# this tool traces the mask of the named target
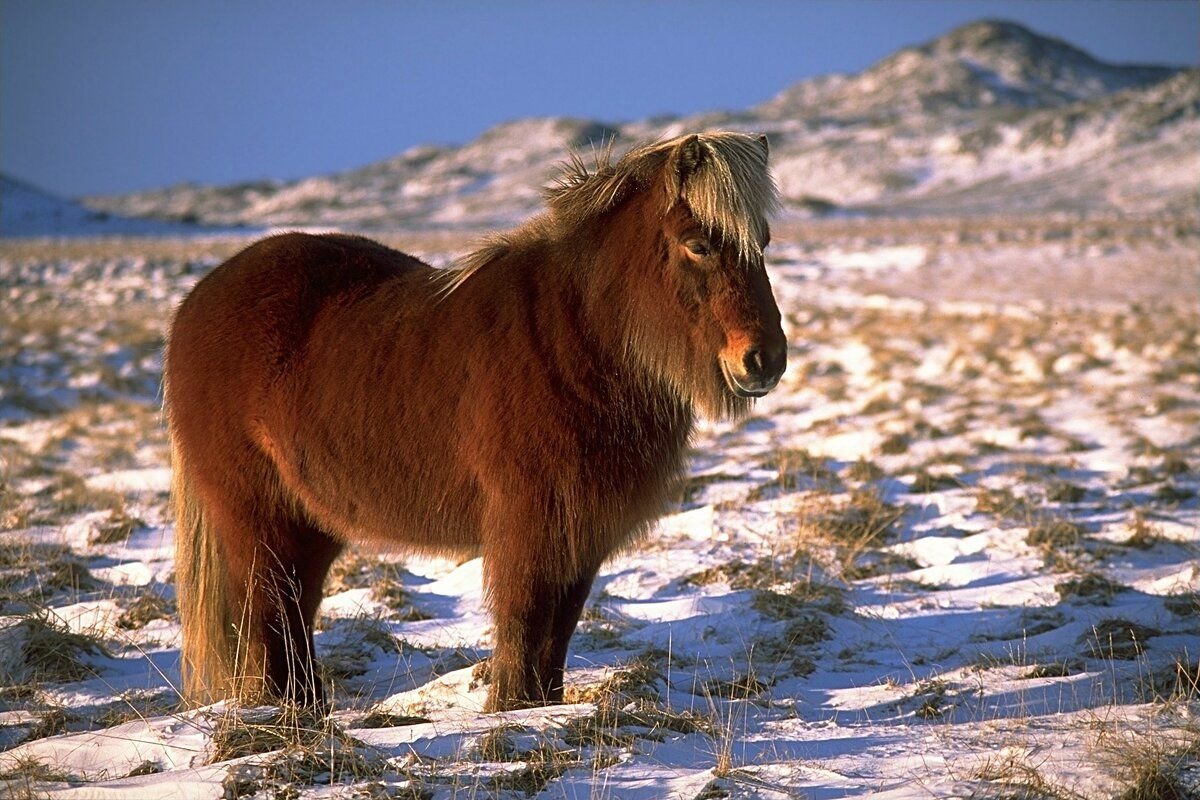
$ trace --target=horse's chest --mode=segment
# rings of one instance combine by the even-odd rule
[[[635,414],[627,413],[612,413],[578,421],[576,430],[578,446],[576,453],[580,471],[586,475],[606,501],[624,502],[637,505],[649,503],[657,504],[663,494],[669,491],[682,467],[688,436],[687,420],[659,414]]]

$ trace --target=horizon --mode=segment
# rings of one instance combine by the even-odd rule
[[[999,18],[1066,42],[1107,63],[1194,67],[1200,59],[1200,2],[917,2],[817,2],[785,6],[759,2],[733,7],[707,0],[696,4],[622,2],[597,6],[524,2],[498,10],[477,2],[441,7],[355,3],[339,6],[337,14],[313,2],[208,3],[202,7],[162,5],[131,0],[95,6],[74,3],[2,1],[0,5],[0,173],[64,197],[126,193],[187,183],[215,185],[258,180],[284,181],[343,171],[386,159],[420,144],[462,144],[503,122],[529,117],[566,116],[620,123],[656,115],[746,110],[807,79],[834,73],[857,73],[904,47],[925,43],[969,22]],[[695,62],[720,65],[697,81]]]

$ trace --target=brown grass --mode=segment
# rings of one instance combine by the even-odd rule
[[[1044,774],[1040,765],[1031,762],[1026,755],[1010,753],[1005,755],[988,758],[974,773],[971,777],[988,785],[989,792],[974,796],[1009,800],[1090,800],[1084,796],[1050,781]],[[1003,793],[995,795],[993,787],[999,787]]]
[[[116,626],[124,630],[131,630],[143,628],[151,620],[169,618],[176,613],[175,604],[160,594],[150,589],[146,590],[124,609],[116,621]]]
[[[1081,636],[1079,641],[1087,647],[1086,655],[1095,658],[1110,660],[1134,660],[1144,655],[1146,642],[1162,633],[1158,629],[1119,618],[1110,618],[1099,622],[1089,631]]]
[[[231,767],[225,782],[226,796],[242,797],[255,793],[270,786],[276,795],[299,795],[296,788],[321,783],[354,783],[379,777],[387,769],[384,759],[347,734],[327,717],[293,707],[257,709],[239,709],[231,707],[216,722],[210,742],[207,763],[214,764],[248,756],[265,755],[262,759]]]
[[[10,768],[0,773],[0,795],[11,800],[38,800],[45,796],[45,783],[69,783],[74,781],[74,777],[62,771],[31,757],[26,757],[17,760]]]
[[[1087,572],[1079,576],[1070,578],[1056,584],[1054,588],[1059,597],[1065,600],[1075,600],[1103,605],[1108,605],[1117,594],[1128,591],[1128,587],[1115,582],[1101,574],[1093,572]]]
[[[585,686],[569,685],[565,688],[563,702],[568,704],[577,703],[590,703],[602,708],[619,708],[636,701],[658,700],[665,676],[660,665],[661,658],[656,650],[645,654],[625,665],[612,669],[601,682]]]
[[[22,659],[25,672],[23,680],[30,683],[78,681],[93,676],[96,669],[90,665],[85,657],[107,655],[106,650],[97,638],[73,632],[57,617],[45,610],[19,621]]]

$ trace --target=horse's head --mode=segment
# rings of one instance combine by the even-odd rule
[[[588,270],[586,299],[595,320],[611,320],[615,325],[601,325],[615,336],[619,346],[652,375],[673,387],[680,397],[715,417],[747,412],[751,401],[776,387],[786,364],[786,343],[764,265],[763,251],[769,240],[767,217],[777,206],[776,191],[767,167],[767,139],[729,131],[686,136],[633,149],[613,165],[603,152],[592,171],[576,156],[547,196],[553,224],[567,242],[581,230],[588,230],[599,248],[598,257],[611,268]]]
[[[767,169],[766,137],[724,133],[684,137],[672,142],[659,177],[666,191],[660,234],[660,307],[656,312],[677,331],[686,331],[685,360],[670,359],[670,366],[680,374],[668,375],[700,408],[717,417],[747,411],[750,399],[763,396],[777,385],[786,367],[787,344],[764,264],[764,251],[770,236],[766,217],[776,203],[775,190]]]

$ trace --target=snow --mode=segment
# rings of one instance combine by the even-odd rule
[[[170,489],[171,472],[169,468],[158,467],[140,469],[122,470],[98,475],[88,480],[88,485],[94,488],[122,492],[166,492]]]
[[[333,718],[378,767],[373,776],[297,786],[303,797],[339,796],[375,780],[397,791],[412,783],[440,798],[519,780],[538,747],[561,754],[539,796],[554,797],[836,797],[867,792],[893,798],[960,795],[1033,773],[1063,790],[1102,795],[1120,785],[1122,760],[1095,730],[1117,730],[1137,748],[1195,735],[1196,695],[1153,701],[1138,687],[1179,659],[1195,659],[1196,617],[1170,611],[1172,600],[1200,590],[1195,423],[1200,390],[1193,371],[1165,383],[1155,377],[1163,363],[1186,363],[1197,337],[1149,335],[1115,325],[1104,297],[1084,298],[1067,314],[1027,281],[1025,296],[1001,305],[962,298],[982,289],[973,277],[930,294],[921,274],[958,255],[907,242],[855,249],[842,243],[803,252],[783,241],[770,266],[795,349],[784,383],[744,422],[704,422],[696,435],[689,497],[638,545],[614,557],[600,573],[568,660],[568,688],[586,699],[641,660],[650,667],[640,692],[613,708],[590,701],[498,715],[480,713],[487,690],[472,666],[489,652],[491,627],[480,589],[481,561],[395,557],[407,615],[370,582],[329,594],[322,606],[317,655],[354,668],[338,682]],[[170,477],[152,404],[139,429],[120,418],[63,433],[78,400],[0,426],[0,441],[12,457],[55,458],[81,472],[86,490],[125,498],[126,513],[138,518],[122,541],[101,541],[115,512],[89,509],[3,533],[3,542],[67,546],[86,567],[86,584],[45,594],[48,609],[65,630],[105,641],[105,651],[84,656],[95,676],[37,686],[33,700],[8,700],[0,775],[36,762],[70,779],[38,782],[39,797],[218,797],[233,775],[271,761],[271,753],[208,764],[212,736],[230,710],[176,708],[178,628],[171,606],[138,627],[119,627],[135,599],[147,593],[172,598],[171,528],[165,506]],[[109,385],[162,367],[105,336],[75,337],[76,349],[63,356],[37,338],[29,355],[92,379],[93,403],[154,403],[138,391],[122,402]],[[822,538],[821,519],[837,520],[861,489],[874,491],[900,511],[893,532],[873,543]],[[1106,631],[1122,620],[1149,630],[1134,657],[1102,658]],[[1055,517],[1081,525],[1079,543],[1042,549],[1033,529]],[[111,435],[144,441],[124,465],[107,468],[96,456]],[[1064,256],[1053,243],[1009,252],[1008,272]],[[1157,324],[1196,325],[1190,298],[1162,298]],[[32,474],[12,484],[31,510],[58,484]],[[1190,469],[1167,477],[1138,448],[1147,442],[1177,455]],[[1112,582],[1099,596],[1070,596],[1065,581],[1091,573]],[[46,274],[66,299],[92,286],[84,271]],[[981,512],[980,492],[1003,490],[1026,510]],[[495,762],[479,755],[479,741],[507,735],[514,760]],[[1053,477],[1080,485],[1079,500],[1046,501]],[[0,626],[11,670],[20,670],[19,628]],[[400,726],[362,727],[367,712],[425,718]],[[636,714],[698,715],[702,728],[662,721],[638,725]],[[573,730],[609,730],[612,744],[580,745]],[[953,480],[917,493],[915,475],[923,468]],[[62,733],[38,734],[54,707],[66,710]],[[883,477],[847,478],[860,458],[875,462]],[[364,643],[362,626],[375,626],[396,648]],[[1145,550],[1125,544],[1141,524],[1154,533]],[[40,373],[15,373],[5,391],[12,397]],[[115,353],[133,372],[92,368]],[[901,453],[880,451],[898,433],[910,440]],[[7,599],[10,623],[22,620],[20,598]],[[195,277],[180,275],[166,296],[185,291]],[[132,720],[99,721],[124,707],[136,712]],[[1125,257],[1134,246],[1115,241],[1106,253]],[[1183,500],[1155,500],[1169,483]],[[913,385],[943,387],[918,401]],[[148,762],[157,772],[122,778]],[[925,435],[917,422],[950,429]],[[1029,429],[1031,409],[1045,429]]]

